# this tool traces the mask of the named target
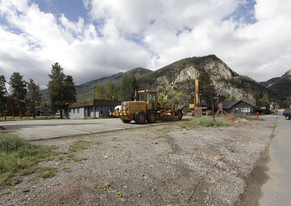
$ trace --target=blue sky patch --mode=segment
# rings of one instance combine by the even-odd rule
[[[81,17],[86,21],[88,15],[87,14],[88,12],[84,6],[82,0],[37,0],[33,0],[34,3],[38,4],[39,9],[44,12],[48,13],[52,13],[57,16],[61,16],[61,14],[64,14],[66,18],[67,18],[71,21],[78,21],[79,17]]]
[[[239,5],[234,12],[230,15],[224,18],[223,20],[228,20],[231,18],[239,24],[241,23],[252,24],[256,23],[257,21],[257,19],[255,17],[255,8],[256,2],[253,0],[246,0],[239,4]]]

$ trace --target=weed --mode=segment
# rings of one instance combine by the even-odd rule
[[[202,117],[200,118],[196,118],[192,120],[187,122],[183,122],[182,125],[188,127],[196,127],[200,126],[205,127],[214,127],[223,126],[227,126],[231,125],[231,122],[226,118],[222,117],[218,117],[214,120],[211,118],[206,117]]]
[[[164,133],[166,133],[172,130],[173,128],[173,126],[165,126],[162,128],[156,129],[156,131]]]
[[[57,174],[55,174],[57,171],[57,169],[53,167],[41,167],[43,168],[40,168],[37,170],[40,174],[39,173],[39,177],[41,177],[45,179],[48,178],[53,177]]]
[[[69,152],[78,152],[76,151],[87,149],[89,144],[90,144],[90,142],[81,140],[77,141],[72,145],[69,147]]]
[[[112,189],[110,185],[108,184],[110,183],[106,183],[103,185],[98,185],[94,187],[95,191],[97,189],[102,189],[105,191],[103,192],[112,193],[116,193],[116,195],[119,199],[120,198],[122,197],[122,193],[116,190]]]
[[[166,138],[166,136],[165,135],[161,135],[156,137],[157,139]]]
[[[70,168],[68,167],[64,167],[62,170],[62,171],[69,172],[70,170]]]
[[[52,147],[38,146],[30,144],[16,136],[8,133],[0,133],[0,186],[9,185],[14,185],[20,183],[20,176],[31,174],[35,172],[37,168],[37,164],[42,161],[49,159],[53,156],[55,152],[53,151]]]
[[[82,161],[87,160],[87,158],[74,158],[72,159],[76,162],[78,162]]]

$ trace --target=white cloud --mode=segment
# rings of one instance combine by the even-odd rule
[[[0,73],[4,73],[8,79],[13,71],[17,71],[23,74],[27,80],[31,78],[43,86],[47,84],[51,66],[54,62],[59,62],[66,74],[73,75],[75,82],[80,83],[140,66],[152,69],[157,69],[180,59],[188,57],[215,54],[229,65],[232,69],[241,74],[247,75],[260,81],[276,76],[281,76],[289,67],[291,59],[291,16],[290,12],[291,4],[288,0],[283,0],[279,2],[270,0],[256,0],[255,10],[246,12],[254,14],[257,21],[253,24],[243,21],[244,18],[234,19],[234,12],[238,9],[240,4],[246,4],[251,0],[227,0],[223,1],[215,0],[172,0],[168,1],[156,0],[83,0],[84,6],[88,11],[91,19],[78,18],[78,21],[72,21],[64,14],[59,16],[41,11],[36,3],[27,0],[17,1],[8,0],[0,2],[0,18],[8,22],[0,25]]]

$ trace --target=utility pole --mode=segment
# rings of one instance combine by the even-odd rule
[[[95,90],[96,86],[94,86],[93,89],[93,102],[95,99]]]

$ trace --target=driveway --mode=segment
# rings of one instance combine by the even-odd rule
[[[140,125],[133,122],[129,124],[123,124],[119,118],[111,118],[109,119],[101,119],[79,120],[63,119],[41,120],[32,120],[16,121],[12,121],[0,122],[0,126],[4,127],[7,130],[13,131],[20,136],[20,137],[29,141],[34,141],[44,139],[57,138],[66,136],[70,136],[91,134],[111,131],[118,130],[148,126],[149,124]]]

